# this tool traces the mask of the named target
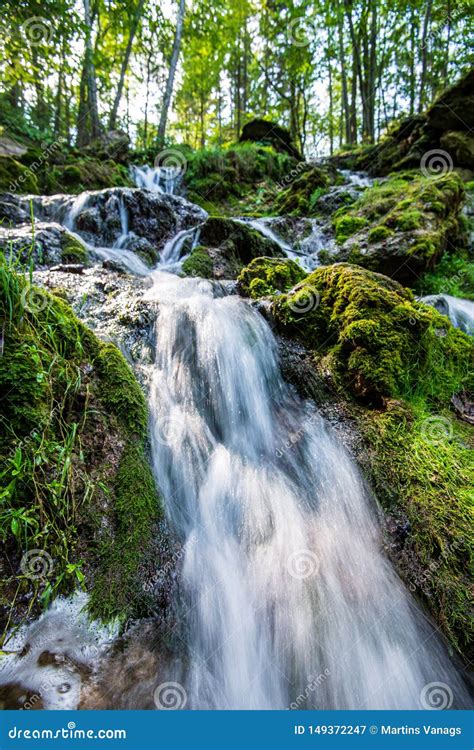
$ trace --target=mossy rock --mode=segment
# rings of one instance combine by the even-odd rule
[[[453,327],[447,318],[415,300],[412,293],[393,280],[349,264],[335,264],[314,271],[290,294],[277,297],[273,304],[274,316],[282,331],[299,337],[327,361],[327,366],[332,372],[335,384],[365,403],[380,405],[388,398],[412,397],[416,393],[424,396],[433,403],[448,401],[455,392],[467,384],[472,344],[466,335]]]
[[[185,259],[182,265],[182,273],[186,276],[194,276],[208,279],[213,277],[213,273],[214,265],[213,260],[210,256],[208,250],[202,246],[196,246],[191,252],[189,256]]]
[[[245,223],[222,217],[209,217],[201,227],[199,236],[200,246],[194,249],[188,259],[183,262],[182,270],[185,275],[198,275],[205,274],[205,278],[236,278],[243,267],[256,257],[266,256],[273,257],[283,257],[283,252],[277,243],[263,236]]]
[[[256,258],[242,270],[238,278],[239,290],[243,295],[256,299],[260,297],[272,295],[278,292],[283,292],[287,291],[305,278],[307,274],[296,262],[290,259]]]
[[[311,215],[317,200],[329,186],[329,177],[323,170],[317,167],[310,167],[308,164],[308,168],[293,180],[289,187],[282,190],[277,197],[275,201],[275,213],[281,214],[304,215]]]
[[[333,215],[333,224],[337,240],[341,247],[329,256],[331,260],[355,263],[377,272],[390,276],[407,285],[415,285],[423,273],[434,269],[446,250],[455,243],[460,247],[465,242],[466,230],[460,213],[464,198],[464,186],[456,173],[449,173],[438,176],[425,176],[417,172],[405,172],[394,175],[366,190],[358,201],[350,207],[342,207]]]
[[[59,594],[67,594],[80,585],[90,592],[94,614],[106,619],[116,615],[123,619],[143,611],[138,577],[143,558],[151,542],[151,530],[163,514],[147,457],[147,408],[144,395],[123,355],[113,344],[101,342],[74,314],[65,301],[31,285],[0,257],[0,312],[5,323],[3,353],[0,359],[0,395],[2,399],[2,418],[0,422],[0,453],[4,491],[0,535],[4,569],[10,571],[3,586],[15,586],[36,610]],[[23,553],[30,549],[42,549],[53,561],[50,575],[39,583],[23,576],[19,566]],[[0,613],[9,618],[9,606]]]
[[[32,170],[12,157],[0,156],[0,192],[20,193],[30,193],[37,194],[39,190],[37,177]]]
[[[63,263],[88,264],[88,254],[87,250],[81,242],[73,235],[66,231],[63,234],[61,240],[61,259]]]

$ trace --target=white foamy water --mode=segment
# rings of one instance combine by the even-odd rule
[[[421,298],[420,301],[433,307],[443,314],[448,316],[453,325],[469,335],[474,335],[474,302],[469,300],[455,297],[445,294],[438,294],[434,295],[429,295]]]
[[[6,641],[4,648],[10,653],[0,661],[0,685],[13,684],[23,687],[35,696],[41,697],[44,709],[60,710],[75,709],[79,702],[83,678],[97,670],[101,658],[113,641],[119,629],[115,624],[106,626],[90,621],[85,611],[87,596],[81,592],[68,599],[57,598],[47,612],[31,625],[22,627],[15,635]],[[31,704],[35,706],[35,698],[30,699]]]
[[[225,295],[222,285],[201,280],[183,280],[158,272],[149,295],[160,301],[156,358],[151,393],[154,463],[171,523],[184,546],[183,582],[179,598],[188,650],[189,668],[176,670],[175,679],[184,685],[191,709],[238,709],[319,708],[422,709],[424,687],[432,682],[445,682],[459,706],[465,700],[464,689],[433,628],[415,604],[383,554],[376,507],[351,459],[331,434],[315,408],[299,399],[281,379],[275,340],[267,323],[245,300]],[[315,691],[307,688],[317,675],[323,675]]]

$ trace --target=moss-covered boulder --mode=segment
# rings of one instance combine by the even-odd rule
[[[349,264],[336,264],[313,271],[294,291],[274,299],[273,308],[276,321],[283,332],[296,336],[323,357],[337,386],[365,403],[380,405],[387,399],[408,397],[415,393],[423,394],[433,402],[446,401],[467,381],[472,344],[466,335],[453,328],[449,320],[435,310],[415,301],[413,294],[392,279]]]
[[[458,418],[450,403],[454,393],[467,393],[472,342],[461,332],[451,326],[448,318],[416,301],[410,291],[391,279],[348,264],[338,264],[325,268],[318,268],[288,294],[274,297],[272,307],[275,324],[279,332],[305,349],[302,367],[304,383],[315,381],[319,390],[325,386],[324,398],[346,422],[355,433],[351,446],[385,513],[386,549],[409,588],[424,602],[453,647],[469,660],[469,645],[473,634],[469,606],[471,587],[468,571],[472,555],[470,521],[473,435],[472,426]],[[292,362],[291,381],[299,385],[300,377]]]
[[[292,181],[290,185],[279,193],[275,201],[275,213],[282,214],[305,215],[311,215],[314,211],[318,198],[325,193],[329,185],[329,179],[328,174],[318,167],[311,167],[309,166]]]
[[[32,193],[34,194],[39,192],[39,187],[37,178],[35,174],[30,168],[13,157],[7,156],[0,156],[0,192],[19,193]]]
[[[255,258],[263,256],[276,257],[283,257],[284,253],[276,242],[265,237],[245,223],[222,217],[209,217],[200,229],[199,240],[199,246],[195,248],[183,264],[182,270],[185,275],[202,275],[200,271],[208,278],[223,278],[232,279],[237,277],[243,267]]]
[[[161,516],[161,506],[147,458],[147,409],[144,396],[121,352],[111,343],[104,344],[79,321],[65,302],[43,290],[30,285],[26,277],[16,274],[2,258],[0,266],[0,310],[3,320],[3,355],[0,359],[0,390],[3,414],[0,423],[0,468],[3,489],[0,525],[2,578],[1,613],[8,619],[13,601],[14,619],[61,593],[67,593],[79,585],[90,591],[92,612],[106,619],[116,616],[123,618],[143,611],[145,596],[139,584],[139,572],[150,547],[153,528]],[[28,567],[29,554],[38,556],[44,571],[38,576]]]
[[[286,292],[305,278],[307,274],[298,263],[290,259],[256,258],[242,270],[238,278],[239,290],[243,295],[256,299],[265,296],[273,295],[277,292]]]
[[[423,273],[436,267],[447,248],[464,243],[464,223],[460,216],[464,195],[462,180],[454,172],[437,176],[425,176],[417,172],[404,172],[378,183],[366,190],[353,206],[340,208],[333,216],[333,224],[339,249],[330,256],[331,260],[351,262],[392,277],[407,285],[414,285]]]

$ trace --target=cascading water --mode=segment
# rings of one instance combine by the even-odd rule
[[[156,359],[151,392],[155,470],[166,501],[168,516],[184,548],[183,578],[180,605],[188,649],[188,665],[173,676],[186,687],[191,709],[215,709],[342,708],[413,709],[423,707],[423,690],[432,683],[445,683],[459,706],[465,703],[464,689],[432,627],[417,608],[382,553],[376,509],[352,461],[330,433],[316,410],[299,399],[282,380],[278,365],[275,341],[267,323],[248,303],[235,296],[225,296],[222,285],[201,280],[182,280],[158,271],[148,295],[159,300]]]
[[[435,295],[429,295],[421,298],[420,301],[433,307],[443,314],[448,316],[452,324],[469,335],[474,335],[474,302],[470,300],[457,298],[446,294],[439,294]]]
[[[331,433],[314,405],[300,399],[280,376],[275,336],[261,315],[246,300],[228,294],[225,283],[179,278],[167,271],[178,269],[185,253],[198,241],[199,228],[181,229],[162,249],[160,267],[152,273],[146,297],[159,303],[156,337],[156,354],[150,394],[154,467],[172,528],[182,547],[182,576],[175,600],[187,653],[165,669],[167,679],[178,681],[186,691],[189,708],[234,709],[250,708],[409,709],[426,708],[426,691],[432,684],[441,685],[454,709],[467,705],[466,690],[434,628],[413,601],[382,552],[377,507],[350,457]],[[81,663],[96,675],[99,661],[82,623],[76,630],[77,614],[66,618],[59,603],[22,634],[18,649],[40,635],[44,650],[71,658],[68,674],[57,673],[46,689],[45,707],[78,706]],[[23,662],[13,654],[0,676],[0,684],[9,682],[14,669],[20,683],[36,690],[46,675],[33,660]],[[77,214],[87,206],[87,196],[69,202],[64,222],[74,229]],[[115,244],[125,244],[128,225],[122,212],[120,237]],[[123,248],[93,248],[94,253],[133,253]],[[86,658],[68,646],[70,638],[86,647]],[[70,687],[66,704],[58,696],[66,682]],[[111,636],[103,633],[98,639],[105,649]],[[54,638],[59,626],[64,629],[61,645]]]
[[[132,176],[137,187],[147,189],[152,191],[161,192],[172,195],[175,193],[177,182],[181,174],[182,169],[172,166],[153,166],[146,165],[141,167],[137,166],[132,166]]]

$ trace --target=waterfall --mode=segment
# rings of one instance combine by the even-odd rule
[[[430,295],[420,298],[420,301],[435,308],[441,313],[448,316],[453,325],[469,335],[474,335],[474,302],[470,300],[457,298],[446,294],[438,294],[434,295]]]
[[[175,193],[177,182],[181,174],[181,169],[173,166],[156,166],[152,167],[145,165],[143,166],[133,166],[131,172],[136,186],[142,188],[157,192],[161,192],[172,195]]]
[[[279,369],[276,342],[267,323],[244,299],[226,295],[222,283],[179,278],[157,271],[148,297],[159,299],[156,359],[150,396],[154,466],[165,500],[168,517],[183,547],[182,587],[177,598],[188,652],[187,668],[179,667],[173,676],[185,689],[190,709],[281,709],[289,707],[339,709],[414,709],[422,707],[420,695],[431,682],[447,684],[458,706],[465,702],[464,689],[434,630],[409,595],[382,552],[377,508],[352,460],[332,435],[315,407],[301,400],[283,381]]]

